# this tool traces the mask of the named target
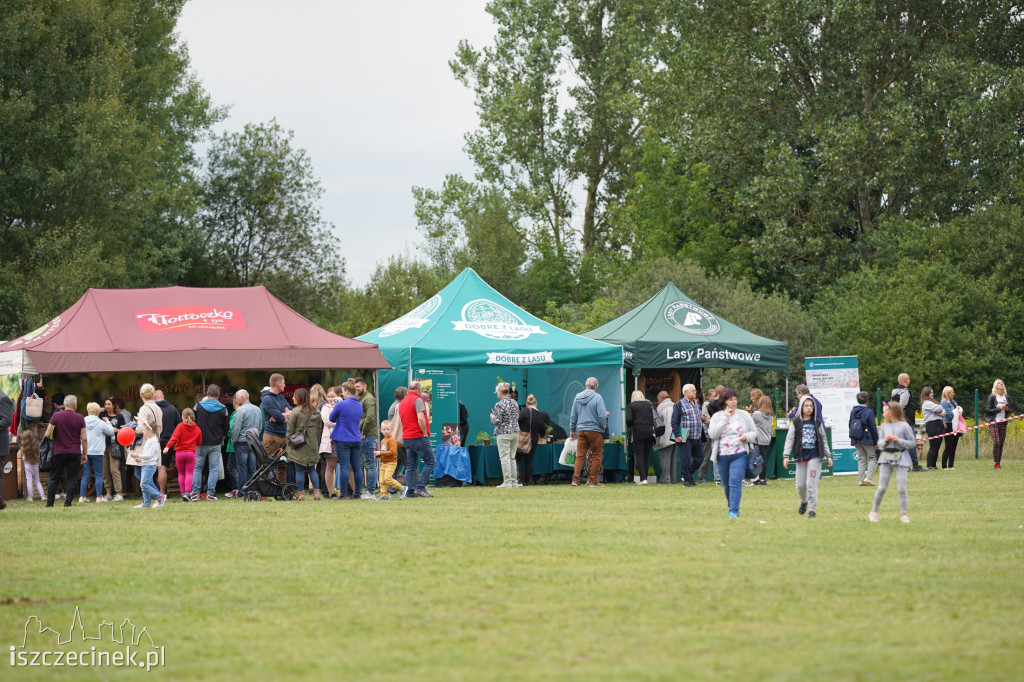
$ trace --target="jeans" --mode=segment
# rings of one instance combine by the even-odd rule
[[[315,490],[319,491],[320,487],[320,478],[315,465],[309,466],[308,467],[294,463],[293,462],[296,474],[296,482],[301,481],[301,484],[298,484],[300,494],[305,492],[305,478],[307,474]]]
[[[147,507],[151,505],[153,498],[159,499],[161,496],[159,489],[153,482],[153,478],[156,472],[157,465],[145,465],[141,467],[142,473],[142,481],[141,485],[143,500],[143,504]]]
[[[734,513],[739,514],[742,491],[742,484],[745,474],[749,455],[743,453],[734,455],[718,455],[717,466],[721,479],[725,496],[728,502],[729,511]]]
[[[364,481],[360,455],[360,441],[349,442],[332,441],[338,460],[336,472],[336,487],[343,498],[346,494],[349,482],[349,471],[353,471],[355,482],[353,495],[358,497],[361,493]]]
[[[412,439],[407,438],[404,440],[407,454],[406,484],[410,491],[422,492],[428,484],[436,462],[434,454],[428,437],[421,437]],[[419,462],[422,458],[424,465],[423,471],[419,471]]]
[[[247,442],[243,441],[234,442],[235,478],[235,489],[240,490],[250,479],[255,474],[256,468],[256,459]]]
[[[366,489],[372,491],[376,490],[378,481],[377,480],[376,465],[374,453],[377,445],[377,437],[365,437],[361,441],[359,450],[362,462],[362,467],[365,472],[364,476]]]
[[[207,483],[207,494],[212,495],[215,493],[221,457],[221,447],[219,443],[215,445],[201,445],[197,446],[196,455],[195,472],[193,480],[191,494],[198,495],[202,484],[202,470],[205,462],[209,464],[209,473]]]
[[[71,507],[74,494],[80,471],[81,453],[75,453],[55,453],[52,458],[51,468],[48,485],[47,506],[52,508],[59,482],[63,477],[65,497],[64,506]]]
[[[693,459],[697,456],[703,457],[703,450],[701,446],[701,442],[696,440],[687,438],[681,443],[676,443],[676,451],[678,459],[678,470],[681,474],[681,478],[683,482],[692,482]]]
[[[80,487],[80,496],[85,496],[87,490],[90,474],[93,476],[95,484],[95,493],[97,497],[103,497],[103,455],[89,455],[86,462],[83,466],[82,477]]]

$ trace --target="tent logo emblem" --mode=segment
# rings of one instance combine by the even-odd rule
[[[521,318],[511,311],[497,303],[486,299],[476,299],[466,304],[462,309],[461,320],[453,322],[455,331],[471,331],[487,338],[503,341],[528,339],[532,334],[547,334],[537,325],[528,325]]]
[[[676,301],[665,308],[664,317],[669,325],[683,332],[698,335],[712,335],[721,330],[719,322],[711,313],[697,305],[686,301]]]
[[[135,313],[136,323],[140,330],[146,332],[160,332],[194,330],[239,330],[246,329],[246,323],[241,312],[237,310],[195,306],[180,306],[176,307],[157,309]]]
[[[409,329],[420,328],[429,321],[429,316],[439,308],[442,302],[442,298],[438,295],[436,295],[406,314],[383,327],[379,335],[382,338],[395,335]]]
[[[10,342],[9,347],[13,347],[39,339],[45,338],[61,327],[61,318],[58,316],[46,324],[23,336]]]

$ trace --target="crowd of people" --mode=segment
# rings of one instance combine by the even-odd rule
[[[44,497],[49,508],[62,498],[65,506],[88,502],[91,488],[96,503],[123,501],[138,478],[142,509],[166,504],[168,470],[175,469],[182,502],[216,501],[218,480],[228,479],[228,498],[239,497],[259,469],[247,434],[257,432],[265,453],[286,455],[280,468],[265,474],[294,485],[302,501],[310,488],[314,498],[379,500],[435,496],[427,487],[436,461],[431,444],[429,396],[417,380],[397,389],[385,419],[378,425],[376,400],[361,376],[326,389],[318,384],[297,388],[287,401],[284,375],[272,373],[257,406],[243,387],[224,395],[216,383],[180,414],[151,383],[140,387],[141,406],[133,416],[118,397],[88,403],[82,416],[76,396],[57,396],[47,402],[45,418],[19,432],[27,498]],[[723,487],[730,518],[739,517],[743,487],[767,484],[765,462],[775,420],[773,401],[759,389],[751,390],[749,408],[740,410],[737,392],[719,385],[702,397],[696,386],[687,383],[678,402],[663,390],[652,404],[641,391],[634,391],[624,413],[639,485],[646,485],[652,457],[660,467],[659,483],[681,483],[689,488],[705,481],[710,468],[715,483]],[[902,521],[908,522],[907,473],[939,469],[952,471],[965,420],[952,386],[944,386],[938,401],[931,386],[919,394],[927,447],[924,467],[918,460],[915,416],[917,409],[908,374],[900,374],[879,422],[869,404],[870,394],[861,391],[849,417],[849,435],[858,459],[858,485],[877,486],[870,520],[874,522],[890,481],[895,473]],[[521,407],[514,387],[499,382],[491,415],[503,478],[499,488],[516,488],[533,482],[532,461],[539,441],[554,426],[531,394]],[[800,384],[783,448],[783,467],[793,460],[800,513],[815,518],[823,461],[832,465],[821,402]],[[568,438],[577,444],[571,486],[602,487],[603,445],[608,436],[608,415],[596,378],[590,377],[572,402]],[[985,405],[992,435],[994,468],[1000,469],[1010,403],[1003,381],[996,380]],[[48,490],[44,491],[39,475],[40,452],[44,439],[51,451]],[[0,427],[10,423],[13,401],[0,391]],[[138,435],[131,446],[121,447],[117,434],[128,426]]]

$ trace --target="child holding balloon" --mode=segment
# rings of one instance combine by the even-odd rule
[[[182,500],[186,502],[192,501],[188,494],[192,490],[194,469],[196,460],[196,447],[202,444],[202,437],[200,428],[195,424],[195,413],[191,408],[187,408],[182,411],[182,422],[178,424],[163,451],[165,455],[171,447],[175,448],[175,460],[178,473],[179,487],[182,492]]]

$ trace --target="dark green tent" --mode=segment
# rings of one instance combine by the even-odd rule
[[[684,294],[671,282],[641,305],[613,320],[583,335],[589,338],[623,346],[624,352],[624,365],[638,374],[640,369],[670,368],[675,369],[712,367],[788,371],[789,344],[755,335],[702,308]]]

